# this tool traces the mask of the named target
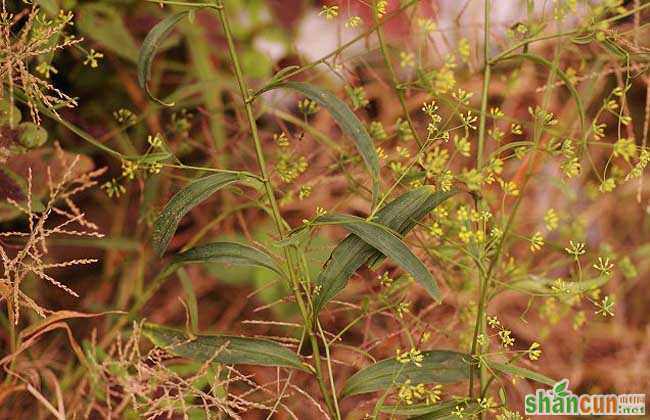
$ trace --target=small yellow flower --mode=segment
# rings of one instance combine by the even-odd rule
[[[418,26],[423,32],[428,33],[435,31],[437,29],[437,25],[436,24],[432,19],[428,18],[418,18],[417,20],[417,24]]]
[[[58,70],[49,63],[45,62],[40,63],[36,68],[36,71],[45,77],[49,79],[51,74],[58,74]]]
[[[463,155],[461,156],[469,157],[471,153],[471,146],[469,140],[465,137],[460,138],[456,136],[454,138],[454,143],[457,150],[459,154]]]
[[[519,190],[516,184],[512,181],[506,181],[500,180],[500,184],[503,191],[505,195],[516,196],[520,195],[519,194]]]
[[[559,218],[557,213],[553,208],[549,208],[545,214],[544,218],[544,222],[546,227],[548,231],[551,231],[555,230],[558,226]]]
[[[634,138],[620,138],[614,145],[613,152],[613,156],[616,157],[620,156],[629,162],[632,157],[636,156],[637,151],[636,144]]]
[[[127,160],[122,160],[122,176],[127,179],[132,180],[135,178],[136,173],[139,168],[139,167],[138,163],[133,161]]]
[[[393,283],[394,279],[389,276],[388,272],[385,272],[380,276],[378,278],[380,281],[381,286],[386,288],[390,287]]]
[[[498,334],[504,348],[507,348],[513,346],[515,341],[511,336],[511,331],[506,329],[501,329]]]
[[[565,251],[576,258],[581,255],[585,254],[586,250],[585,249],[585,244],[580,242],[575,242],[571,240],[570,241],[570,246],[565,248]]]
[[[467,227],[463,226],[462,226],[458,234],[459,238],[462,242],[466,244],[470,242],[473,236],[473,232],[468,229]]]
[[[413,67],[415,64],[415,57],[414,53],[402,51],[401,53],[400,51],[400,65],[402,68],[409,67]]]
[[[397,314],[400,319],[403,318],[404,314],[410,312],[410,304],[407,302],[401,302],[397,307]]]
[[[437,238],[442,236],[443,235],[443,231],[439,223],[437,222],[433,222],[429,228],[429,232],[432,236]]]
[[[421,352],[415,348],[411,348],[409,351],[402,353],[399,347],[396,351],[396,358],[398,362],[402,364],[413,363],[418,367],[422,367],[422,363],[424,359],[424,357]]]
[[[149,135],[147,139],[148,143],[154,148],[158,148],[162,147],[163,143],[163,139],[161,135],[158,133],[154,136]]]
[[[615,179],[610,177],[604,180],[603,181],[599,187],[599,191],[605,193],[613,191],[616,187],[616,183]]]
[[[339,7],[335,5],[331,6],[323,5],[321,11],[319,12],[319,16],[323,16],[328,20],[334,19],[334,18],[338,16],[339,12]]]
[[[278,146],[281,147],[285,148],[289,146],[290,145],[289,140],[285,132],[283,132],[279,134],[273,134],[273,139]]]
[[[299,199],[302,200],[307,198],[311,195],[312,189],[312,187],[310,186],[301,186],[299,192]]]
[[[362,23],[362,18],[358,16],[350,16],[347,20],[345,24],[345,27],[350,28],[354,28],[358,26]]]
[[[398,154],[401,158],[408,158],[410,157],[410,153],[408,149],[404,147],[400,146],[399,145],[396,149],[396,150]]]
[[[378,17],[380,18],[384,16],[387,12],[388,0],[378,0],[376,4],[376,12]]]
[[[377,155],[379,160],[385,160],[387,157],[386,153],[382,147],[377,147],[376,149]]]
[[[598,257],[598,263],[593,265],[593,266],[596,270],[600,271],[601,274],[607,276],[611,275],[611,271],[614,266],[614,264],[610,263],[610,262],[609,258],[606,258]]]
[[[536,232],[530,239],[530,249],[533,253],[539,250],[543,247],[544,243],[544,239],[541,233],[540,232]]]
[[[83,63],[85,65],[90,65],[91,68],[97,68],[98,66],[98,59],[100,59],[104,57],[103,53],[95,51],[94,49],[91,49]]]
[[[461,38],[458,43],[458,47],[459,53],[463,61],[466,62],[468,61],[470,54],[470,44],[468,39],[466,38]]]
[[[490,109],[490,113],[492,117],[492,118],[497,119],[502,117],[505,115],[502,110],[498,107],[493,107]]]
[[[531,361],[535,361],[539,359],[540,357],[542,352],[540,344],[536,342],[533,342],[529,348],[528,351],[528,356]]]

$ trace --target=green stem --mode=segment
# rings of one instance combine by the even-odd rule
[[[483,86],[481,100],[478,143],[477,156],[477,169],[481,171],[483,164],[483,160],[485,140],[486,121],[487,113],[487,106],[489,94],[489,86],[491,75],[491,65],[486,62],[483,77]]]
[[[489,58],[489,34],[490,0],[484,0],[484,73],[480,112],[479,131],[477,155],[477,168],[480,172],[483,166],[483,159],[485,139],[487,108],[491,70],[491,66]],[[471,349],[471,354],[476,357],[478,350],[478,338],[485,330],[485,310],[489,275],[480,275],[479,300]],[[473,395],[474,379],[476,368],[475,364],[472,364],[470,375],[469,391],[470,397]],[[478,373],[481,386],[483,386],[485,380],[484,369],[480,368]],[[479,208],[482,200],[480,197],[478,200]]]
[[[286,232],[284,225],[266,166],[266,162],[258,132],[255,117],[253,112],[251,96],[246,85],[237,54],[227,14],[222,0],[216,0],[216,7],[228,46],[229,55],[233,65],[236,79],[244,104],[245,110],[255,149],[256,158],[271,208],[273,218],[280,240],[284,239]],[[296,275],[293,253],[288,248],[284,247],[284,255],[287,262],[292,289],[306,328],[310,341],[314,358],[314,366],[317,380],[330,414],[339,419],[338,409],[335,405],[323,378],[319,347],[309,312],[302,296],[300,280]]]
[[[375,0],[373,10],[373,15],[375,22],[376,31],[379,43],[381,53],[390,75],[393,89],[394,89],[397,95],[403,112],[410,128],[419,146],[422,147],[423,143],[421,138],[416,130],[408,109],[403,89],[401,88],[395,71],[389,56],[386,44],[383,35],[381,24],[376,8],[376,2]]]
[[[485,0],[484,7],[484,65],[483,84],[480,109],[480,114],[477,157],[477,169],[480,171],[483,165],[483,159],[485,139],[485,135],[487,111],[487,107],[489,95],[489,86],[491,74],[491,63],[489,57],[489,15],[490,9],[489,0]]]

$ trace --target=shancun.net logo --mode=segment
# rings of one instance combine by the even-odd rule
[[[555,383],[552,390],[537,389],[535,394],[527,394],[525,398],[525,415],[604,415],[627,416],[638,416],[645,415],[645,394],[587,394],[577,395],[572,393],[568,388],[569,382],[567,378]]]

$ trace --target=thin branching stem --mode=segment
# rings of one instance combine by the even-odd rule
[[[407,106],[404,90],[401,86],[389,55],[387,46],[383,35],[383,31],[375,0],[372,14],[375,20],[375,24],[377,36],[381,53],[387,69],[391,78],[392,87],[395,91],[397,95],[404,115],[408,123],[409,127],[415,138],[418,146],[422,147],[423,143],[416,129]]]
[[[482,169],[486,128],[486,121],[490,79],[491,73],[491,66],[489,56],[489,38],[490,6],[490,0],[484,0],[484,66],[483,85],[481,101],[477,155],[476,166],[479,171]],[[488,275],[479,275],[480,281],[479,293],[480,295],[471,348],[471,355],[476,356],[479,351],[478,346],[478,337],[484,332],[485,308],[488,284]],[[469,386],[469,395],[473,396],[474,378],[476,370],[476,365],[472,363]],[[484,378],[484,371],[481,367],[479,370],[479,381],[483,386]],[[481,205],[480,197],[477,205]]]
[[[265,188],[266,194],[270,204],[275,225],[280,239],[284,239],[286,231],[266,165],[266,160],[263,152],[261,140],[258,134],[257,125],[252,106],[252,99],[245,82],[234,43],[229,21],[224,5],[221,0],[217,0],[216,7],[228,46],[229,55],[231,59],[237,82],[244,105],[247,119],[255,149],[256,158]],[[293,292],[309,337],[314,358],[314,368],[317,380],[330,414],[339,419],[338,410],[326,385],[323,377],[319,347],[311,316],[306,305],[301,291],[302,287],[296,274],[298,269],[293,253],[289,248],[285,246],[284,254],[288,267],[289,275]]]

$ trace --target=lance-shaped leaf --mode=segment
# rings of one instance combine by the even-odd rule
[[[145,91],[149,98],[165,106],[170,106],[174,104],[167,104],[155,98],[150,92],[148,85],[151,75],[151,67],[153,60],[160,45],[167,35],[174,27],[177,23],[189,14],[189,11],[181,11],[166,18],[154,26],[147,35],[144,40],[141,48],[138,60],[138,79],[140,87]]]
[[[436,191],[432,186],[424,186],[419,188],[409,191],[386,205],[377,215],[377,221],[382,224],[389,226],[390,224],[391,229],[403,236],[412,230],[416,225],[422,219],[436,207],[450,197],[457,193],[456,189],[446,192]],[[369,267],[376,267],[386,256],[378,252],[367,263]]]
[[[480,412],[480,407],[477,402],[473,401],[453,400],[448,401],[442,401],[432,404],[394,405],[396,406],[387,405],[381,406],[380,411],[383,413],[395,416],[407,416],[410,420],[458,419],[458,416],[452,414],[458,407],[462,409],[462,413],[467,416]]]
[[[263,89],[260,93],[276,89],[284,88],[296,91],[312,100],[328,110],[341,129],[352,138],[358,151],[371,175],[372,181],[373,203],[377,202],[379,194],[379,161],[377,153],[372,140],[370,136],[362,123],[347,105],[332,93],[313,85],[301,82],[287,81],[288,82],[272,83]]]
[[[154,223],[154,227],[152,237],[152,245],[158,254],[163,255],[183,216],[200,203],[222,188],[235,182],[239,182],[249,180],[249,175],[242,173],[229,173],[218,173],[195,180],[182,189],[172,197]]]
[[[339,224],[371,246],[385,255],[391,258],[406,271],[429,292],[430,295],[440,302],[441,299],[440,292],[432,275],[422,261],[410,251],[398,235],[394,232],[382,225],[354,216],[335,214],[330,215],[326,214],[316,219],[315,223],[320,224]]]
[[[536,381],[540,383],[553,386],[556,382],[556,381],[544,375],[523,367],[519,367],[515,365],[496,362],[491,360],[487,360],[487,364],[489,368],[498,371],[511,375],[529,379]]]
[[[147,323],[143,326],[142,333],[155,345],[162,348],[175,355],[201,362],[212,360],[218,363],[284,367],[307,371],[306,367],[295,353],[275,342],[264,339],[226,335],[201,335],[190,337],[184,332],[179,330],[154,324]]]
[[[273,271],[282,276],[283,272],[277,264],[273,257],[265,252],[251,246],[234,242],[221,241],[198,246],[176,255],[172,259],[171,263],[177,265],[192,263],[197,263],[212,262],[242,266],[262,267]]]
[[[521,279],[517,279],[504,285],[504,290],[513,290],[534,295],[550,296],[580,294],[595,289],[602,286],[608,282],[609,276],[603,275],[589,279],[578,281],[563,281],[557,285],[557,280],[533,275],[527,275]]]
[[[417,365],[411,361],[403,363],[396,358],[384,359],[359,371],[348,379],[341,393],[342,397],[388,389],[400,385],[409,380],[414,384],[447,383],[455,383],[469,379],[469,362],[470,358],[467,354],[443,350],[422,351],[423,360]]]
[[[375,265],[384,258],[384,254],[379,251],[355,234],[351,234],[347,237],[334,249],[328,262],[324,269],[319,275],[316,281],[319,288],[319,292],[314,301],[316,313],[330,300],[345,287],[349,278],[367,261],[369,266]],[[437,192],[430,186],[423,186],[407,192],[389,203],[377,212],[374,222],[402,235],[407,234],[416,224],[420,220],[442,202],[453,195],[456,191],[444,192]]]

